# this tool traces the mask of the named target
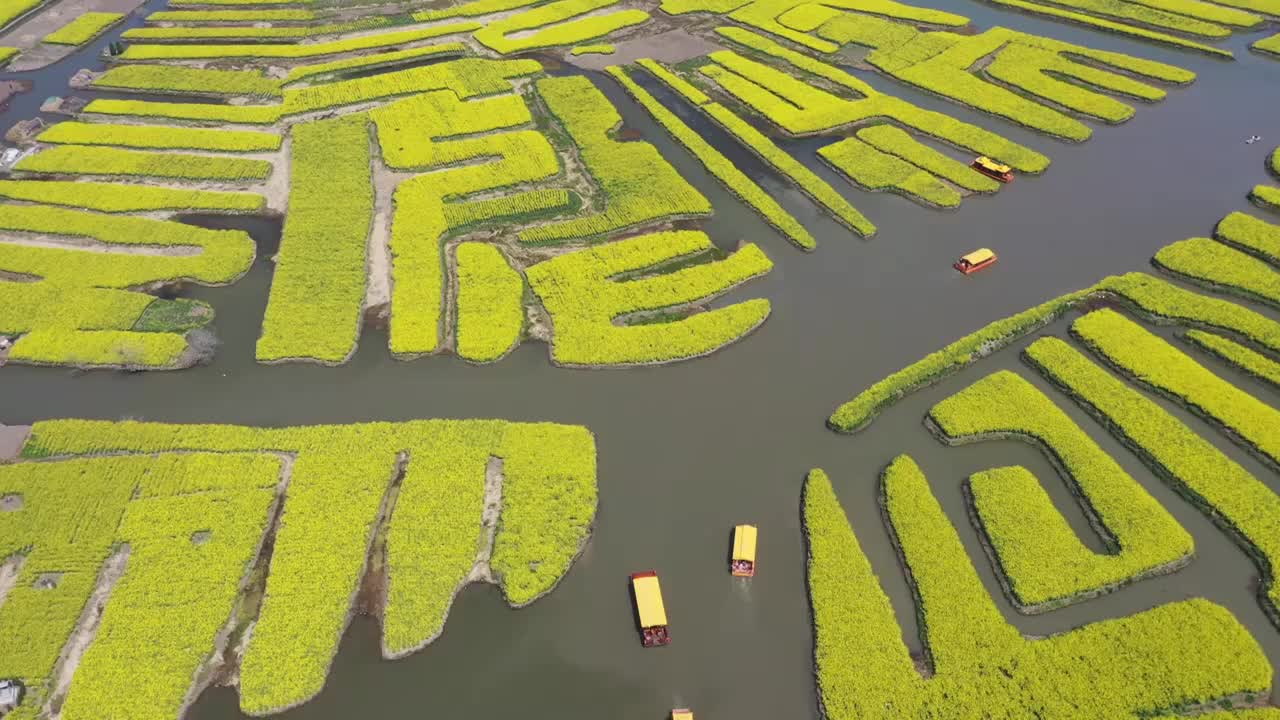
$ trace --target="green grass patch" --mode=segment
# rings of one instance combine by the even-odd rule
[[[1190,238],[1162,248],[1153,257],[1153,264],[1166,271],[1204,286],[1275,306],[1280,306],[1280,273],[1273,267],[1249,254],[1207,238]]]

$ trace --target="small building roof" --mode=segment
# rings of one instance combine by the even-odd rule
[[[732,559],[748,561],[754,563],[756,557],[757,529],[754,525],[737,525],[734,530],[733,549]]]
[[[632,580],[641,628],[664,626],[668,624],[661,593],[659,581],[656,575],[634,576]]]

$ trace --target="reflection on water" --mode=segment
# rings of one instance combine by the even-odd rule
[[[1271,145],[1240,142],[1280,115],[1280,64],[1240,51],[1248,37],[1228,41],[1240,59],[1225,63],[954,0],[926,3],[970,15],[983,27],[999,24],[1190,67],[1201,79],[1118,127],[1098,126],[1093,140],[1079,146],[1053,141],[873,76],[871,82],[926,107],[983,125],[1049,155],[1054,163],[1042,178],[1022,177],[993,197],[972,197],[956,212],[927,211],[900,197],[855,191],[815,160],[811,140],[786,144],[882,228],[873,241],[860,240],[818,212],[807,199],[738,150],[733,155],[810,228],[821,244],[814,255],[798,252],[737,202],[607,80],[600,80],[629,123],[663,151],[716,206],[705,227],[722,247],[756,239],[777,263],[774,272],[743,291],[772,299],[774,314],[753,336],[709,358],[667,367],[572,372],[550,366],[545,346],[530,342],[496,365],[476,368],[449,356],[401,363],[389,358],[384,331],[368,330],[353,361],[340,368],[258,365],[253,361],[279,228],[270,220],[200,219],[248,229],[260,243],[259,261],[237,286],[189,291],[214,305],[223,346],[213,364],[178,373],[130,374],[7,367],[0,374],[0,422],[71,416],[275,425],[439,417],[495,417],[585,424],[598,438],[600,503],[596,536],[555,593],[527,609],[508,610],[492,587],[471,587],[458,599],[442,639],[415,656],[394,662],[380,660],[374,620],[356,619],[320,698],[286,714],[287,718],[553,717],[655,720],[674,706],[691,706],[700,717],[772,720],[816,716],[799,506],[803,474],[814,465],[829,471],[856,532],[897,610],[907,641],[916,647],[914,610],[876,504],[877,473],[896,453],[909,452],[920,463],[990,589],[1012,622],[1029,634],[1044,634],[1190,596],[1206,596],[1231,608],[1279,663],[1280,637],[1255,601],[1256,570],[1240,550],[1071,403],[1058,402],[1196,537],[1197,561],[1173,576],[1145,581],[1106,597],[1037,617],[1017,616],[1004,598],[964,511],[960,482],[970,473],[997,464],[1022,463],[1044,479],[1054,474],[1038,451],[1022,442],[988,442],[948,449],[929,436],[920,421],[930,405],[989,372],[1010,368],[1046,388],[1017,358],[1021,343],[894,407],[858,436],[839,436],[823,428],[829,411],[863,387],[976,327],[1113,273],[1144,268],[1156,248],[1185,237],[1208,234],[1219,217],[1247,206],[1247,189],[1266,180],[1262,159]],[[642,649],[635,634],[626,580],[629,573],[652,568],[661,574],[674,642],[667,648]],[[760,526],[759,574],[747,583],[729,577],[724,558],[726,532],[740,521]],[[37,91],[17,99],[6,120],[30,117],[29,98],[62,92],[77,63],[68,61],[38,74]],[[195,705],[190,717],[205,720],[239,718],[233,691],[213,688]],[[1002,262],[991,272],[964,278],[949,267],[956,256],[983,245],[997,250]],[[1046,482],[1052,498],[1084,538],[1088,527],[1062,483]],[[1278,479],[1223,439],[1220,447],[1276,488]],[[1276,390],[1232,375],[1265,401],[1280,402]],[[1186,412],[1174,412],[1208,438],[1221,437]],[[688,123],[707,131],[699,114],[681,111]],[[1046,330],[1062,336],[1065,320]]]

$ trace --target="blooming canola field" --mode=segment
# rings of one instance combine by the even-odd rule
[[[1114,138],[1185,125],[1190,101],[1215,102],[1230,76],[1279,82],[1280,0],[439,0],[176,0],[64,19],[67,0],[23,0],[0,14],[0,56],[53,92],[37,112],[17,94],[0,166],[0,686],[20,689],[13,720],[156,720],[344,712],[444,714],[458,693],[580,714],[605,701],[627,720],[699,701],[698,718],[775,716],[797,676],[808,704],[787,717],[1279,720],[1280,585],[1280,148],[1257,134],[1189,181],[1233,187],[1235,205],[1147,248],[1145,230],[1191,214],[1174,200],[1057,212],[1022,208],[1060,172],[1107,186]],[[1143,228],[1111,238],[1118,256],[1139,252],[1142,268],[1090,256],[1052,276],[1030,271],[1036,248],[1132,215]],[[651,567],[662,574],[673,647],[616,649],[641,610],[625,575]],[[722,529],[759,522],[761,574],[748,580],[724,573]],[[1235,583],[1248,608],[1197,582],[1224,547],[1254,574]],[[1008,313],[1003,273],[1028,272],[1036,300]],[[982,244],[1000,253],[1000,263],[968,278],[950,264]],[[926,283],[947,290],[927,296],[947,325],[928,325],[909,293]],[[495,642],[483,681],[461,676]],[[378,699],[385,676],[412,697]],[[832,387],[833,366],[858,381]],[[496,604],[462,591],[485,584]]]

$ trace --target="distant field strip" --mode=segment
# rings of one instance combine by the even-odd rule
[[[262,160],[187,154],[151,152],[80,145],[61,145],[46,149],[23,159],[15,167],[17,171],[46,174],[69,174],[111,176],[144,176],[188,181],[211,180],[238,182],[253,182],[267,179],[272,167],[270,162]]]
[[[770,195],[740,170],[737,166],[631,79],[621,67],[613,66],[607,70],[649,113],[670,134],[697,158],[709,172],[722,182],[729,190],[750,206],[768,222],[801,248],[810,249],[816,247],[816,241],[808,231]]]
[[[282,139],[277,135],[261,132],[130,125],[117,125],[68,121],[55,124],[42,132],[36,139],[41,142],[60,144],[103,145],[134,148],[203,150],[213,152],[273,152],[279,149]]]
[[[307,359],[330,364],[344,362],[355,349],[365,294],[367,242],[373,209],[370,143],[367,115],[357,114],[299,125],[293,128],[289,208],[256,353],[259,361]]]

